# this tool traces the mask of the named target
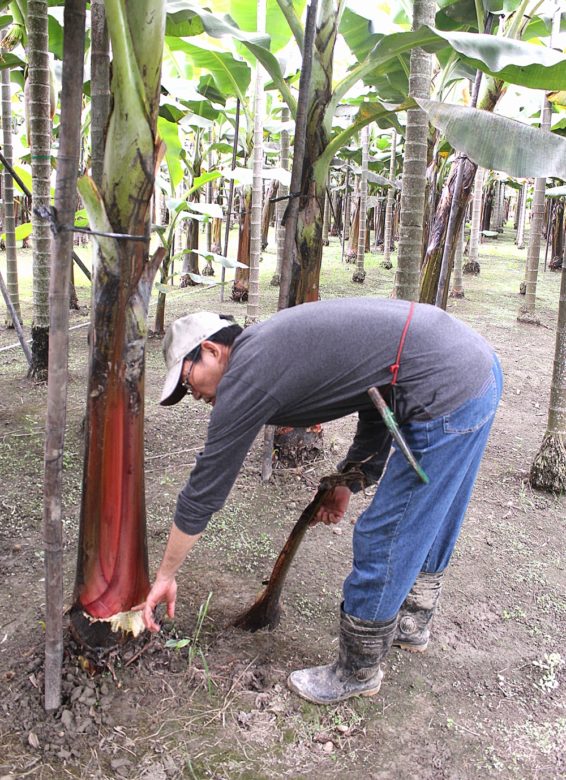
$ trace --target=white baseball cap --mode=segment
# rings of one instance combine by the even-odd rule
[[[181,317],[173,322],[168,328],[163,341],[163,353],[167,369],[167,373],[160,400],[161,405],[174,405],[184,397],[185,391],[180,382],[184,359],[186,355],[211,336],[226,327],[230,326],[231,322],[214,313],[203,311]]]

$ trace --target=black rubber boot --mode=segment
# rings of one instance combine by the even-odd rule
[[[397,630],[392,644],[410,652],[424,652],[427,648],[430,636],[430,628],[434,613],[437,607],[442,587],[442,583],[445,571],[436,573],[420,572],[410,592],[403,603],[399,612]]]
[[[379,665],[390,650],[397,623],[397,616],[386,622],[365,621],[349,615],[341,609],[339,657],[337,661],[330,665],[309,668],[292,672],[288,679],[288,687],[304,699],[319,704],[333,704],[354,696],[371,696],[379,691],[383,674]]]

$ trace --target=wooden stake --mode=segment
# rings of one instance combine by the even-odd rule
[[[63,457],[67,394],[69,290],[73,236],[71,232],[64,231],[57,234],[53,242],[50,284],[50,326],[44,484],[44,507],[43,520],[45,559],[46,614],[45,667],[45,710],[56,710],[61,704],[61,673],[63,653],[63,630],[62,489]],[[64,14],[64,47],[59,160],[56,182],[55,204],[59,220],[65,225],[73,221],[75,211],[77,176],[79,162],[86,7],[86,0],[66,0]]]

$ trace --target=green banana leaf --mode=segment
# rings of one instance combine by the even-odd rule
[[[49,13],[48,18],[48,30],[49,50],[57,59],[62,60],[63,58],[63,27],[61,23]]]
[[[190,272],[189,271],[189,276],[195,284],[200,284],[211,287],[217,285],[218,283],[213,277],[200,275]]]
[[[223,170],[222,174],[225,178],[234,180],[237,185],[251,186],[253,181],[253,170],[246,168],[237,167],[232,170],[228,169]],[[291,175],[290,171],[275,167],[273,168],[265,168],[261,170],[261,179],[272,180],[276,179],[286,186],[290,186],[290,181]]]
[[[200,79],[196,91],[207,99],[214,103],[225,106],[226,102],[226,97],[217,88],[211,75],[209,74],[205,74]]]
[[[418,105],[427,113],[430,122],[444,133],[453,147],[463,152],[481,167],[504,172],[514,177],[554,177],[566,180],[566,139],[556,135],[492,113],[461,106],[445,104],[427,100],[417,100]]]
[[[267,49],[254,43],[248,42],[244,42],[246,46],[263,66],[270,76],[274,84],[289,107],[293,116],[296,110],[296,102],[286,81],[280,64],[276,57]]]
[[[192,250],[195,254],[200,255],[208,261],[218,263],[225,268],[232,269],[238,267],[243,268],[247,268],[248,266],[234,259],[208,251]]]
[[[0,58],[0,70],[8,68],[11,69],[15,68],[24,67],[26,63],[17,56],[9,52],[7,52],[2,54]]]
[[[27,222],[19,225],[15,228],[15,241],[21,241],[27,238],[31,235],[32,231],[32,222]],[[0,239],[5,242],[6,240],[6,233],[4,232],[0,235]]]
[[[566,185],[549,188],[544,192],[547,197],[562,197],[566,196]]]
[[[465,64],[502,80],[535,89],[555,90],[562,89],[566,81],[566,57],[560,52],[538,45],[481,34],[462,32],[449,32],[423,26],[417,31],[397,33],[381,37],[370,53],[353,68],[336,87],[333,99],[333,108],[360,78],[367,84],[378,87],[383,77],[397,68],[399,58],[417,45],[430,52],[436,52],[449,45],[461,58]]]
[[[245,101],[245,95],[251,80],[251,71],[247,63],[236,59],[231,53],[205,48],[176,37],[168,37],[164,40],[171,51],[180,51],[185,53],[196,67],[202,68],[211,74],[218,89],[223,95],[238,97],[241,101]]]
[[[450,44],[453,49],[462,57],[467,64],[504,81],[535,89],[559,89],[566,84],[566,57],[556,50],[530,43],[488,35],[462,32],[442,32],[430,29]]]
[[[387,29],[391,21],[387,15],[372,4],[367,3],[367,13],[372,16],[366,16],[356,12],[350,7],[345,7],[340,23],[339,32],[344,38],[348,46],[358,61],[362,61],[384,36],[382,32],[377,31]]]
[[[175,0],[169,4],[168,25],[166,29],[166,41],[175,40],[176,30],[187,29],[183,36],[196,35],[205,32],[212,37],[219,38],[227,36],[236,41],[240,41],[261,63],[269,74],[275,85],[293,112],[295,111],[296,103],[286,82],[279,62],[269,49],[270,39],[268,35],[262,35],[244,30],[235,25],[230,17],[211,13],[190,0]],[[250,79],[249,75],[241,90],[241,94],[237,94],[233,91],[225,92],[220,85],[217,71],[211,69],[205,64],[199,65],[213,73],[217,87],[226,95],[236,95],[243,101]],[[190,28],[193,32],[188,32],[189,28],[181,27],[182,18],[191,23]],[[281,25],[286,31],[290,29],[283,18]],[[232,57],[232,61],[237,63],[241,67],[246,65]],[[184,41],[176,47],[182,51]],[[173,26],[173,17],[175,21],[177,26]],[[243,4],[245,0],[237,0]]]
[[[158,116],[157,128],[159,136],[166,143],[166,153],[165,157],[168,168],[171,185],[173,192],[183,179],[183,169],[180,160],[182,145],[179,138],[178,123],[168,121],[161,116]]]
[[[271,51],[276,52],[285,47],[292,38],[292,32],[276,0],[266,0],[266,30],[271,40]],[[229,0],[229,14],[241,30],[252,32],[257,29],[257,0]],[[306,0],[295,0],[292,4],[296,17],[301,18],[306,4]]]
[[[188,37],[199,35],[204,32],[215,38],[220,38],[227,36],[245,43],[250,42],[269,47],[270,41],[269,36],[252,32],[248,32],[234,25],[230,17],[210,12],[202,7],[201,3],[184,0],[168,0],[167,6],[166,37]]]
[[[187,204],[189,210],[199,213],[210,218],[214,218],[221,219],[223,216],[222,207],[217,203],[201,203],[188,201]]]

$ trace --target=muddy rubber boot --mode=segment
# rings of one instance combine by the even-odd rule
[[[383,674],[379,665],[390,650],[397,623],[397,616],[386,622],[365,621],[349,615],[341,609],[339,657],[334,664],[300,670],[291,673],[287,682],[290,689],[306,700],[319,704],[333,704],[354,696],[371,696],[379,691]]]
[[[439,600],[445,571],[436,573],[420,572],[410,592],[403,603],[399,612],[397,630],[392,644],[410,652],[424,652],[427,648],[430,635],[430,626]]]

